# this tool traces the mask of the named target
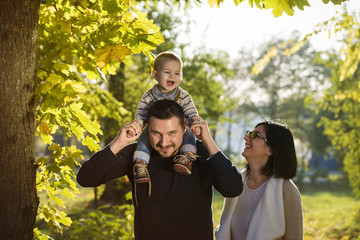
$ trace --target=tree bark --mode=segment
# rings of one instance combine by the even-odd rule
[[[34,165],[35,157],[35,97],[38,26],[40,0],[2,0],[0,10],[0,112],[0,193],[0,239],[33,239],[33,231],[39,202],[36,190],[36,169]]]

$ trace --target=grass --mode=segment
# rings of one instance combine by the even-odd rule
[[[304,239],[317,239],[319,240],[328,239],[334,240],[337,239],[345,240],[360,239],[360,201],[354,198],[348,185],[342,180],[336,182],[332,182],[327,186],[312,187],[306,188],[301,192],[302,198],[304,217]]]
[[[328,185],[318,186],[312,186],[308,185],[303,187],[301,191],[304,217],[304,240],[339,240],[360,240],[360,201],[354,198],[348,185],[344,180],[338,179],[335,181],[331,181]],[[88,214],[90,202],[93,201],[94,195],[92,188],[79,188],[80,194],[73,200],[68,200],[66,211],[72,218],[76,222],[79,215],[82,221]],[[215,191],[213,201],[213,215],[214,227],[218,226],[223,204],[223,197]],[[44,223],[37,222],[37,227],[44,232],[51,235]],[[54,238],[57,239],[69,239],[67,238]],[[63,234],[69,236],[69,232]]]
[[[302,194],[304,217],[304,239],[311,239],[354,239],[360,235],[360,224],[359,219],[360,203],[348,195],[339,194],[332,192],[316,192],[314,193],[306,193]]]

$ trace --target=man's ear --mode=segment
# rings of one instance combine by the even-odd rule
[[[154,69],[151,73],[152,77],[156,80],[157,80],[157,71],[155,70]]]
[[[186,128],[187,124],[185,120],[184,123],[182,127],[183,133],[187,132],[186,131]]]

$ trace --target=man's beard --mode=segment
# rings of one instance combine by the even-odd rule
[[[181,146],[178,147],[180,148],[175,149],[174,150],[169,156],[168,152],[169,153],[168,151],[165,153],[159,150],[160,149],[163,147],[159,144],[155,146],[158,148],[158,151],[157,151],[161,157],[166,158],[170,158],[174,156],[178,153]],[[172,144],[172,145],[165,146],[168,147],[173,147],[175,148],[175,145]]]

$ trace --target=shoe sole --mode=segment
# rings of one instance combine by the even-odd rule
[[[135,183],[146,183],[150,182],[150,178],[145,178],[143,179],[135,180]]]
[[[186,175],[191,175],[191,171],[183,165],[179,164],[174,164],[173,168],[174,170],[175,171],[181,174]]]

